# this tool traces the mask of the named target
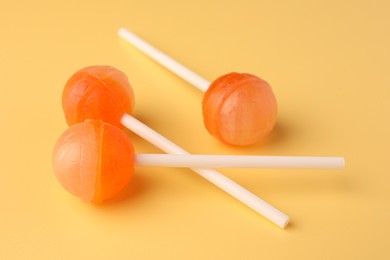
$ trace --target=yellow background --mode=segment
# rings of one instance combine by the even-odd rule
[[[0,72],[0,259],[390,259],[390,205],[389,136],[390,87],[389,66],[390,27],[389,23],[390,1],[262,1],[252,0],[230,1],[143,1],[139,0],[85,1],[68,0],[64,1],[2,1],[0,9]],[[222,169],[223,173],[290,216],[291,224],[283,231],[188,169],[138,168],[134,182],[119,198],[100,206],[87,204],[69,194],[57,182],[51,169],[51,152],[57,137],[67,128],[61,108],[61,95],[63,86],[72,73],[86,65],[107,64],[119,68],[128,75],[136,96],[136,117],[192,153],[218,154],[346,156],[346,170],[288,170]],[[264,143],[244,148],[231,147],[217,142],[204,129],[201,116],[202,93],[153,62],[117,37],[119,26],[127,27],[209,80],[231,71],[254,73],[270,82],[279,102],[279,114],[277,128]],[[138,153],[157,153],[161,151],[131,134]]]

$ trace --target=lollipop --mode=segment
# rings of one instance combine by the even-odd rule
[[[233,145],[242,146],[254,144],[266,137],[271,131],[276,123],[277,111],[277,104],[276,99],[269,84],[263,80],[254,75],[243,73],[229,73],[218,78],[211,83],[198,75],[151,45],[133,33],[124,28],[120,28],[119,34],[122,38],[132,44],[147,55],[205,93],[202,104],[203,120],[205,126],[209,133],[221,141]]]
[[[188,155],[187,151],[170,141],[129,114],[127,109],[133,106],[118,106],[118,104],[127,104],[120,99],[133,100],[132,91],[128,90],[130,84],[120,76],[117,78],[121,73],[116,73],[114,68],[107,66],[91,66],[77,72],[70,78],[65,87],[62,98],[64,111],[67,118],[69,118],[68,111],[76,111],[74,118],[78,118],[78,120],[68,120],[68,124],[70,125],[84,119],[101,119],[100,114],[111,110],[111,108],[120,108],[104,120],[114,125],[123,125],[167,153],[175,154]],[[210,169],[194,168],[193,170],[206,179],[239,200],[277,225],[281,227],[285,227],[289,220],[288,216],[253,194],[217,171]],[[122,83],[118,85],[125,89],[124,91],[120,87],[111,89],[109,84],[99,84],[102,79],[107,80],[113,84]],[[314,160],[312,166],[325,167],[329,166],[329,161],[324,163]],[[127,93],[131,97],[124,97],[117,93],[118,88],[120,93]],[[84,107],[86,100],[90,100],[89,104],[93,103],[93,106]],[[95,86],[92,92],[89,86]],[[122,114],[121,119],[116,115]],[[106,73],[108,69],[112,73]],[[100,88],[108,90],[97,90]],[[93,98],[88,96],[93,94]],[[303,158],[304,162],[309,162]]]
[[[120,120],[124,113],[132,113],[134,106],[134,96],[132,88],[125,74],[122,72],[110,66],[89,66],[77,71],[67,82],[64,88],[62,98],[62,106],[68,125],[72,125],[83,121],[86,119],[101,119],[118,127],[122,127]]]
[[[74,124],[63,133],[57,141],[53,153],[53,167],[57,179],[66,190],[88,202],[100,203],[117,195],[126,187],[132,178],[135,166],[206,167],[260,167],[264,168],[279,167],[310,167],[313,160],[318,160],[313,166],[318,167],[322,160],[328,167],[339,167],[339,160],[324,158],[307,158],[301,162],[288,157],[234,156],[200,155],[135,154],[132,142],[125,133],[115,126],[100,120],[95,119]]]
[[[124,132],[118,128],[101,120],[87,120],[83,122],[74,124],[63,133],[57,141],[53,153],[53,167],[56,177],[63,187],[71,193],[81,198],[85,201],[99,203],[111,198],[118,194],[128,184],[132,177],[134,172],[134,149],[132,143]]]

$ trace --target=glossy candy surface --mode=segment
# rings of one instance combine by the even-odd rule
[[[58,180],[65,189],[87,202],[91,202],[100,203],[115,196],[127,186],[134,173],[134,150],[133,145],[127,135],[120,129],[101,120],[87,120],[83,122],[75,124],[69,128],[61,135],[56,144],[53,153],[52,161],[55,174]]]
[[[120,123],[120,119],[124,113],[132,114],[134,106],[134,93],[126,75],[122,72],[110,66],[90,66],[77,71],[67,82],[64,89],[62,97],[62,105],[68,125],[72,125],[83,121],[86,119],[101,119],[118,127],[122,127]]]
[[[241,146],[257,143],[270,133],[276,123],[277,111],[277,102],[270,86],[267,82],[251,74],[230,73],[220,77],[213,82],[205,93],[202,104],[204,124],[209,133],[221,141],[229,144]]]

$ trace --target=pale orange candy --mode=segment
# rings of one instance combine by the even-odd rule
[[[221,141],[232,145],[243,146],[257,143],[269,134],[275,125],[277,116],[277,102],[270,86],[267,82],[251,74],[230,73],[216,79],[207,90],[203,98],[202,105],[204,122],[205,126],[209,133]]]
[[[67,82],[63,91],[62,100],[62,105],[68,125],[72,125],[83,121],[86,119],[101,119],[118,127],[121,127],[120,120],[124,113],[132,114],[134,106],[134,93],[126,75],[122,72],[115,68],[110,66],[90,66],[77,71]]]
[[[75,124],[69,128],[61,135],[56,144],[53,153],[52,162],[55,175],[62,186],[67,190],[87,202],[91,202],[100,203],[115,196],[123,190],[129,183],[134,173],[134,148],[132,143],[126,134],[120,129],[101,120],[87,120],[83,122]]]

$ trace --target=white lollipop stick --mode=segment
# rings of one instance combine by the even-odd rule
[[[213,162],[209,161],[208,168],[237,167],[276,168],[344,168],[344,158],[310,157],[266,157],[253,159],[247,158],[230,158],[228,163],[226,159],[213,157],[206,160],[212,160]],[[282,228],[288,224],[289,217],[248,191],[221,174],[215,170],[193,169],[193,170],[242,202],[267,218]],[[148,56],[180,77],[204,92],[209,88],[210,82],[200,76],[139,37],[125,28],[120,28],[118,32],[120,37],[130,43]],[[189,155],[186,151],[143,124],[134,118],[128,115],[124,115],[122,119],[122,123],[131,130],[158,147],[168,153]],[[174,157],[166,157],[165,162],[158,162],[159,165],[163,164],[167,166],[185,167],[183,162],[178,163]],[[188,158],[184,160],[191,160],[190,164],[197,164],[192,167],[205,167],[205,163],[205,158],[196,157]],[[145,158],[138,157],[140,164],[146,163]],[[157,166],[157,158],[151,158]]]
[[[289,223],[289,217],[285,214],[272,206],[255,195],[231,180],[216,170],[210,169],[202,169],[194,168],[192,170],[240,201],[283,229]],[[177,145],[142,123],[132,116],[127,114],[122,117],[121,121],[123,125],[135,133],[148,141],[167,153],[188,155],[189,153]]]
[[[289,220],[288,216],[261,199],[215,170],[209,169],[192,169],[197,173],[226,192],[242,202],[280,227],[283,228],[288,224]],[[122,27],[119,31],[120,36],[137,47],[156,61],[195,86],[205,92],[211,83],[198,75],[157,49]],[[122,118],[122,124],[151,143],[167,153],[178,154],[189,154],[189,153],[161,135],[148,127],[130,115],[125,114]]]
[[[345,165],[344,158],[340,157],[309,157],[287,156],[246,156],[224,155],[210,155],[176,154],[135,154],[135,164],[138,166],[154,166],[175,167],[198,168],[285,168],[316,169],[342,169]]]
[[[210,82],[203,78],[180,63],[147,42],[132,32],[127,29],[122,27],[118,32],[119,36],[137,48],[142,52],[157,62],[182,78],[204,92],[209,88]],[[286,166],[281,166],[280,162],[278,164],[270,167],[285,168],[332,168],[336,165],[339,165],[334,168],[344,167],[344,158],[331,158],[321,157],[313,158],[291,157],[285,157],[281,163]],[[276,160],[280,160],[281,158],[268,157],[263,160],[272,160],[266,163],[272,164]],[[241,165],[236,167],[242,167]],[[215,168],[214,166],[209,168]],[[304,164],[308,166],[303,166]],[[325,164],[329,163],[329,165]]]
[[[136,35],[125,28],[120,28],[118,32],[121,37],[133,45],[148,56],[180,77],[199,89],[204,92],[207,90],[211,83],[186,67],[164,53],[142,39]]]

